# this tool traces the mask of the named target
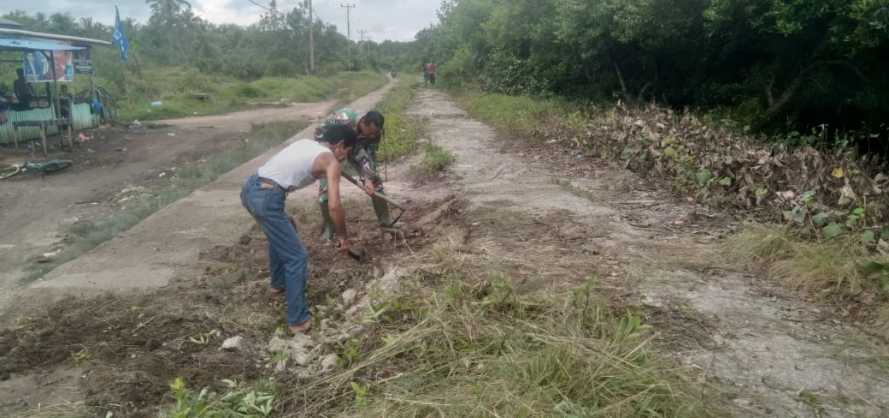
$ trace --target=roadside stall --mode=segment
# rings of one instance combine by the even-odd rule
[[[94,80],[95,72],[90,59],[90,52],[93,45],[112,46],[111,42],[93,39],[55,34],[27,31],[12,22],[0,21],[0,62],[17,65],[16,81],[12,91],[0,91],[0,107],[6,108],[5,115],[0,117],[0,144],[13,144],[16,148],[25,141],[40,140],[45,156],[47,152],[47,136],[58,135],[71,148],[75,131],[97,127],[102,119],[103,106],[97,93]],[[88,97],[77,100],[69,91],[68,85],[78,75],[90,77]]]

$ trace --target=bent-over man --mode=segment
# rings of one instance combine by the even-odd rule
[[[390,214],[388,203],[375,194],[379,192],[384,194],[383,180],[378,171],[377,153],[384,130],[385,119],[379,111],[371,110],[358,120],[357,112],[347,107],[338,110],[329,116],[316,130],[315,135],[316,139],[322,137],[327,130],[334,126],[347,126],[357,131],[358,141],[343,165],[343,173],[354,178],[364,185],[365,192],[371,196],[372,205],[380,225],[385,228],[390,228],[394,227]],[[333,240],[334,232],[327,207],[327,196],[326,183],[322,179],[320,183],[319,196],[319,202],[324,224],[322,231],[322,237],[327,240]]]
[[[305,295],[306,284],[308,277],[308,255],[300,240],[296,227],[284,209],[286,196],[289,192],[310,186],[318,179],[326,179],[330,216],[338,238],[338,247],[345,252],[349,249],[349,244],[340,192],[341,163],[356,144],[357,134],[348,126],[338,126],[328,129],[320,140],[302,139],[293,143],[274,156],[253,175],[248,178],[241,192],[242,204],[260,225],[268,240],[269,264],[272,292],[286,294],[288,327],[292,333],[306,333],[310,327],[311,316]]]

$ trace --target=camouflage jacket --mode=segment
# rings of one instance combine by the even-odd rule
[[[364,140],[362,139],[351,151],[347,159],[348,163],[352,165],[356,170],[361,180],[368,179],[378,183],[382,180],[377,171],[377,164],[376,155],[379,144],[379,141]],[[350,108],[346,107],[337,110],[328,116],[315,131],[314,136],[316,140],[321,140],[328,129],[333,126],[338,125],[343,125],[357,130],[358,116],[357,112]],[[351,175],[351,170],[345,167],[344,172]]]

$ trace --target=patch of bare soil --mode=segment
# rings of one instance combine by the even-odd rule
[[[77,369],[65,383],[73,382],[75,387],[64,394],[71,401],[82,400],[91,415],[102,416],[111,411],[117,416],[140,417],[156,416],[160,408],[173,401],[168,394],[170,381],[176,377],[183,377],[191,387],[220,388],[222,378],[248,382],[271,374],[277,362],[267,348],[269,340],[284,327],[284,301],[270,294],[266,239],[256,226],[250,232],[232,245],[209,248],[200,255],[209,266],[201,277],[178,279],[175,285],[144,294],[124,295],[105,295],[93,298],[67,298],[30,317],[18,318],[16,328],[0,331],[0,384],[16,387],[17,391],[0,398],[0,415],[27,414],[53,398],[32,394],[38,389],[47,395],[45,372],[53,370]],[[459,210],[441,210],[442,201],[419,202],[411,205],[403,220],[402,234],[396,239],[389,235],[381,235],[367,201],[350,203],[354,208],[348,220],[356,240],[367,247],[371,260],[365,264],[356,263],[319,238],[317,233],[319,216],[317,207],[297,208],[294,215],[310,256],[309,300],[315,311],[316,329],[323,329],[321,320],[330,317],[340,295],[347,289],[362,289],[364,284],[385,274],[382,260],[397,260],[425,247],[434,240],[438,223]],[[240,335],[242,342],[237,350],[221,350],[222,341]],[[282,370],[282,379],[294,371]],[[450,209],[453,198],[444,201]],[[58,388],[59,384],[47,384],[51,388]]]

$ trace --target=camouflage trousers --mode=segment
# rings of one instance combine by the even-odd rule
[[[363,149],[359,149],[356,154],[345,161],[342,166],[342,175],[347,175],[354,179],[358,180],[369,177],[359,169],[358,165],[355,161],[365,161],[369,162],[370,167],[368,167],[376,177],[378,163],[372,154]],[[319,180],[319,204],[323,221],[322,235],[325,239],[332,240],[334,232],[332,219],[329,212],[328,203],[328,184],[326,179]],[[374,195],[371,199],[372,205],[380,225],[384,227],[391,227],[393,223],[391,219],[388,203]],[[376,189],[377,192],[385,193],[384,187],[381,180],[380,180]]]

